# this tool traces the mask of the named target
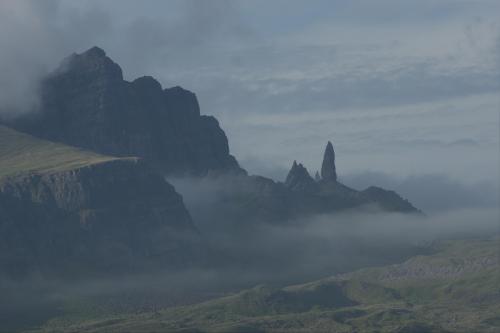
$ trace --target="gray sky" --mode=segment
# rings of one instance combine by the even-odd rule
[[[351,1],[329,0],[297,1],[293,0],[219,1],[135,1],[131,0],[41,1],[0,0],[0,68],[2,72],[0,102],[13,107],[37,102],[33,94],[32,79],[53,68],[61,58],[74,51],[80,52],[94,45],[100,46],[121,66],[127,79],[145,75],[153,75],[165,86],[180,85],[197,93],[203,113],[216,115],[229,138],[231,151],[250,172],[282,179],[294,159],[303,162],[312,173],[320,167],[322,153],[327,140],[333,141],[337,155],[337,169],[341,179],[366,179],[355,175],[389,175],[402,181],[425,175],[438,175],[451,181],[475,186],[480,183],[496,184],[498,178],[500,87],[500,0],[406,0]],[[368,177],[370,181],[383,181],[385,177]]]

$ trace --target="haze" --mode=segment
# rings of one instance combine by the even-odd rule
[[[0,4],[0,71],[0,101],[4,108],[2,112],[11,114],[29,109],[37,102],[36,79],[54,68],[63,57],[98,44],[122,66],[127,80],[148,74],[155,77],[165,86],[180,85],[197,93],[203,113],[216,116],[230,139],[231,151],[249,172],[282,180],[294,159],[298,158],[313,172],[318,169],[324,142],[333,140],[337,151],[339,178],[345,182],[360,188],[373,184],[397,189],[424,210],[448,210],[463,203],[470,205],[495,205],[498,185],[500,58],[500,3],[496,1],[398,1],[394,0],[370,1],[213,1],[36,1],[2,0]],[[452,201],[434,208],[436,183],[441,184],[438,198],[451,197]],[[476,197],[478,192],[487,198],[470,201],[462,198]]]

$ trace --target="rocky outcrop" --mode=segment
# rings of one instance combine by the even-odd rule
[[[195,94],[180,87],[165,89],[152,77],[142,77],[130,82],[123,80],[122,71],[119,65],[113,62],[101,49],[95,47],[83,53],[70,55],[58,69],[43,81],[41,87],[41,105],[38,111],[15,120],[11,125],[21,130],[39,137],[115,156],[138,156],[150,162],[165,174],[202,176],[213,173],[244,173],[233,156],[229,154],[228,140],[215,117],[201,115],[199,106]]]
[[[337,178],[335,162],[335,154],[332,143],[328,141],[324,154],[321,170],[321,176],[322,180],[327,181],[333,181],[333,182],[337,181]]]
[[[294,160],[292,167],[287,176],[285,182],[285,186],[294,191],[310,191],[316,189],[316,184],[314,180],[310,175],[307,170],[302,164],[298,164]]]
[[[209,187],[214,190],[211,196],[211,203],[202,211],[193,211],[201,225],[211,225],[218,223],[230,224],[245,221],[247,225],[264,222],[277,223],[286,223],[290,221],[318,214],[328,214],[348,210],[378,212],[391,212],[415,214],[422,214],[409,201],[399,196],[396,192],[376,187],[371,187],[363,191],[358,191],[347,186],[338,181],[335,167],[333,147],[329,141],[326,148],[322,171],[323,177],[314,180],[303,165],[294,161],[284,183],[257,176],[231,176],[212,179]],[[190,202],[190,193],[187,192],[186,201]],[[191,184],[190,188],[197,187],[197,184]]]
[[[360,192],[361,194],[369,200],[379,205],[382,209],[387,211],[404,212],[414,212],[418,211],[408,200],[401,197],[394,191],[388,190],[378,187],[374,186],[370,186],[370,187]]]
[[[21,272],[25,270],[59,270],[65,273],[97,270],[102,272],[150,267],[165,269],[184,265],[196,259],[200,243],[200,238],[180,195],[159,175],[148,169],[139,159],[118,159],[63,171],[44,173],[25,173],[0,179],[0,242],[1,246],[0,265],[4,272]]]
[[[409,201],[399,196],[396,192],[373,186],[363,191],[357,191],[339,182],[338,183],[335,162],[335,155],[333,146],[329,140],[325,149],[321,172],[321,177],[316,176],[316,181],[312,179],[304,166],[295,162],[295,160],[285,182],[285,186],[294,192],[294,197],[297,202],[293,204],[296,207],[300,207],[303,213],[310,214],[332,212],[340,210],[372,205],[383,211],[391,212],[414,213],[419,212]]]

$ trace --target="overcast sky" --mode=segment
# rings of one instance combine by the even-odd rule
[[[337,156],[337,169],[340,177],[357,183],[368,176],[368,181],[387,181],[387,175],[400,180],[431,175],[466,184],[496,184],[498,178],[500,87],[500,0],[386,0],[346,1],[342,0],[166,1],[103,0],[69,1],[46,0],[42,1],[0,0],[0,69],[2,73],[0,101],[4,105],[36,103],[36,96],[31,96],[33,78],[53,68],[63,57],[72,52],[81,52],[94,45],[100,46],[121,66],[127,79],[150,74],[166,86],[180,85],[197,93],[203,114],[216,115],[229,138],[231,151],[248,171],[282,179],[294,159],[303,163],[312,173],[320,167],[322,153],[327,140],[333,141]]]

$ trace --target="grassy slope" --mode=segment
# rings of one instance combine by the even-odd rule
[[[106,156],[76,148],[36,138],[29,135],[18,132],[4,126],[0,125],[0,179],[4,177],[28,172],[39,173],[54,172],[74,169],[90,165],[114,160],[119,158]]]
[[[280,289],[260,286],[230,296],[193,305],[134,315],[116,315],[105,318],[69,323],[63,320],[54,320],[43,329],[52,332],[112,332],[191,331],[252,331],[291,331],[314,332],[328,331],[343,332],[500,332],[500,272],[498,262],[500,240],[444,241],[435,255],[415,257],[402,264],[363,270],[302,285],[292,286]]]

